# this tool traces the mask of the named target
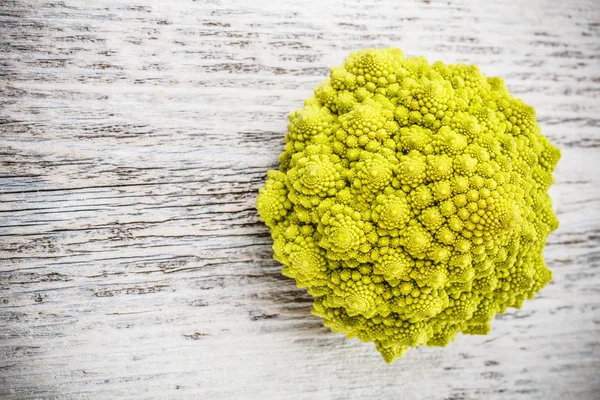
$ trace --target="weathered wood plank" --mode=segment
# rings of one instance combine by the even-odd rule
[[[0,2],[0,387],[0,396],[7,398],[162,398],[185,397],[250,398],[303,398],[590,399],[600,398],[600,273],[600,117],[600,6],[595,0],[469,1],[292,1],[247,3],[242,1],[18,0]],[[564,152],[551,193],[562,226],[550,237],[545,257],[556,278],[537,299],[498,317],[490,336],[460,338],[446,349],[416,349],[391,366],[385,365],[371,346],[330,333],[310,311],[310,296],[281,275],[279,265],[271,259],[270,237],[254,211],[255,193],[283,147],[287,113],[301,106],[315,85],[353,49],[391,45],[434,61],[478,63],[485,74],[504,76],[510,89],[536,108],[544,133]]]

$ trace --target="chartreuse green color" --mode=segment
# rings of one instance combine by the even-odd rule
[[[429,64],[424,57],[405,57],[399,49],[364,49],[351,54],[341,67],[335,67],[300,109],[290,114],[286,144],[279,169],[269,171],[265,187],[260,189],[256,204],[260,215],[272,232],[274,257],[283,264],[283,273],[314,296],[313,312],[333,331],[374,343],[387,362],[392,362],[409,348],[420,345],[445,346],[460,332],[467,334],[488,334],[493,316],[509,307],[520,307],[553,278],[543,259],[542,251],[549,234],[559,226],[547,192],[561,152],[539,131],[534,109],[511,95],[500,77],[484,77],[475,65]]]

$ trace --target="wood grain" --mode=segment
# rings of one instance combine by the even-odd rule
[[[273,2],[161,0],[2,0],[0,8],[0,396],[7,399],[218,398],[328,399],[600,399],[600,4],[596,0],[460,1],[283,1]],[[536,108],[543,131],[564,152],[551,192],[561,226],[550,238],[545,255],[555,278],[536,300],[498,317],[490,336],[464,336],[445,349],[418,348],[388,367],[370,345],[331,333],[310,312],[311,298],[283,275],[272,257],[269,232],[258,220],[253,201],[268,169],[276,167],[287,123],[286,118],[352,49],[398,46],[410,55],[425,55],[432,61],[477,63],[486,75],[503,75],[511,91]]]

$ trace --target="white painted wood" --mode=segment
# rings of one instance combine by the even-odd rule
[[[393,1],[326,1],[56,0],[1,0],[0,13],[0,396],[7,399],[222,398],[326,399],[600,399],[600,150],[600,4],[597,0]],[[435,61],[477,63],[486,75],[503,75],[510,89],[536,108],[544,133],[564,151],[551,192],[562,227],[550,237],[545,257],[556,278],[536,300],[496,318],[492,334],[482,337],[460,336],[449,348],[415,349],[389,367],[370,345],[329,332],[310,312],[310,297],[281,274],[279,265],[271,259],[270,237],[254,211],[254,197],[269,168],[276,167],[289,112],[301,106],[316,84],[353,49],[391,45]]]

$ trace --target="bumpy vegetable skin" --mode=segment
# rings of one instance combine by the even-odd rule
[[[268,171],[266,186],[260,189],[256,203],[261,218],[272,231],[274,255],[283,265],[283,273],[314,296],[313,313],[321,317],[330,330],[373,343],[387,362],[392,362],[412,346],[446,346],[458,333],[487,334],[494,315],[512,307],[518,308],[553,278],[541,255],[548,235],[559,226],[547,192],[561,152],[542,135],[535,118],[535,110],[510,94],[501,78],[483,76],[475,65],[429,63],[423,57],[404,57],[400,49],[383,49],[365,49],[351,54],[342,66],[333,68],[328,79],[317,87],[302,109],[291,113],[280,169]]]

